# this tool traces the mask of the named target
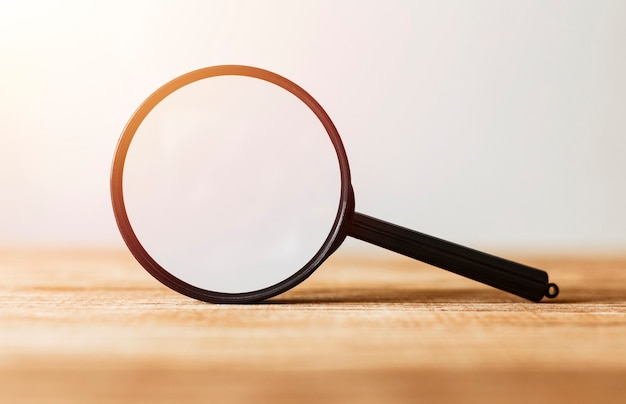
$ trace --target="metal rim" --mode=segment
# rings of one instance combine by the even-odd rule
[[[140,264],[155,278],[166,286],[182,294],[199,300],[217,303],[248,303],[260,301],[287,291],[300,283],[313,273],[318,266],[334,251],[343,240],[355,204],[351,203],[351,182],[348,160],[342,141],[336,128],[328,115],[317,101],[303,89],[288,79],[269,71],[249,66],[235,65],[222,65],[199,69],[182,75],[165,84],[149,96],[135,112],[127,124],[117,144],[111,172],[111,194],[113,209],[118,228],[128,248]],[[126,211],[123,194],[123,177],[125,160],[132,140],[137,130],[145,118],[162,100],[175,91],[194,82],[212,77],[233,75],[250,77],[263,80],[276,85],[288,91],[306,104],[322,123],[334,146],[340,164],[341,186],[340,202],[333,226],[323,245],[308,263],[288,278],[272,286],[251,292],[235,293],[216,292],[196,287],[172,275],[152,258],[139,241],[131,225]]]

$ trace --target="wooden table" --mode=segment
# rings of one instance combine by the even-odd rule
[[[508,256],[533,266],[546,269],[561,288],[561,295],[554,301],[531,303],[418,262],[382,252],[380,256],[364,258],[333,257],[301,286],[264,304],[231,306],[202,303],[172,292],[152,279],[126,251],[52,251],[0,250],[0,402],[233,402],[510,402],[626,402],[626,257],[572,257]]]

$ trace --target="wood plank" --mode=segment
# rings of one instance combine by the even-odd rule
[[[562,289],[557,300],[535,304],[420,263],[390,254],[361,258],[335,255],[301,286],[260,305],[213,305],[189,299],[158,284],[125,251],[4,250],[0,252],[0,402],[168,401],[175,400],[206,402],[211,397],[221,402],[264,401],[337,401],[382,402],[449,401],[480,402],[491,400],[514,402],[583,401],[621,402],[626,395],[626,274],[626,256],[530,256],[513,258],[548,271]]]

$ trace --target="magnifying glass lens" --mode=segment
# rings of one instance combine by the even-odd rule
[[[307,105],[283,88],[256,78],[241,76],[219,76],[196,81],[177,89],[156,105],[139,125],[129,146],[124,166],[123,191],[126,213],[135,235],[151,258],[171,275],[194,287],[220,293],[246,293],[270,287],[288,278],[307,265],[328,239],[337,215],[341,190],[340,168],[335,150],[323,125]]]

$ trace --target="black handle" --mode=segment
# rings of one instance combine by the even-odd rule
[[[372,217],[355,212],[349,235],[353,237],[458,274],[536,302],[540,301],[544,296],[551,298],[557,297],[559,291],[557,285],[548,282],[548,274],[544,271],[517,263],[453,243],[389,223]]]

